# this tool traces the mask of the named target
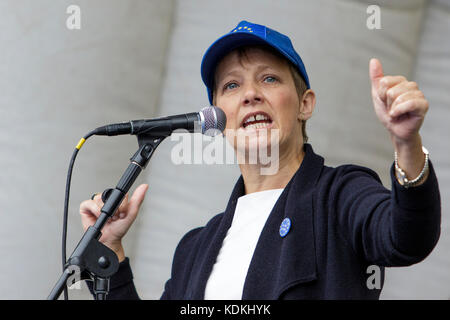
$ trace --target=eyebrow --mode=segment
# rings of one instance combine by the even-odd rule
[[[265,70],[268,69],[277,70],[272,67],[268,65],[264,64],[257,66],[256,72],[260,72]],[[226,73],[222,76],[222,80],[223,79],[229,76],[237,75],[241,72],[239,70],[233,69],[232,70]],[[217,81],[217,83],[220,83],[220,81]]]

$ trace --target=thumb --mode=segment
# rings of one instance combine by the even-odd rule
[[[376,89],[378,89],[379,83],[379,82],[384,75],[383,73],[383,69],[381,63],[378,59],[374,58],[372,58],[369,63],[369,75],[371,80],[372,86]]]

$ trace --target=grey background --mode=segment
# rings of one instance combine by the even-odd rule
[[[219,36],[230,30],[241,20],[268,25],[290,36],[307,67],[312,87],[318,96],[316,110],[307,127],[311,142],[316,152],[324,156],[328,165],[354,163],[370,167],[378,173],[386,187],[390,187],[388,171],[393,159],[393,149],[386,132],[375,116],[371,102],[368,63],[372,56],[380,59],[386,74],[400,74],[418,82],[430,103],[430,109],[421,132],[424,144],[429,150],[439,178],[443,210],[441,238],[435,249],[426,260],[409,268],[388,268],[382,299],[450,299],[448,193],[450,189],[449,121],[450,87],[450,2],[446,0],[370,1],[342,0],[223,1],[191,0],[78,0],[0,0],[0,166],[1,170],[0,191],[0,299],[45,299],[60,274],[60,249],[65,180],[70,156],[79,139],[90,130],[106,123],[196,111],[209,104],[200,76],[200,62],[206,48]],[[203,225],[214,215],[224,209],[231,189],[239,175],[238,165],[175,165],[170,161],[171,151],[176,142],[167,139],[160,146],[137,183],[149,183],[150,188],[139,217],[125,238],[126,255],[130,257],[138,291],[143,299],[160,298],[165,281],[169,278],[173,253],[180,238],[192,228]],[[80,151],[74,170],[69,216],[68,255],[83,234],[78,211],[79,202],[116,184],[137,146],[135,137],[123,136],[114,138],[96,137],[90,139]],[[381,7],[381,30],[369,30],[366,26],[367,6],[376,3]],[[66,29],[67,6],[75,4],[81,7],[81,30]],[[72,299],[91,299],[84,284],[82,290],[69,290]]]

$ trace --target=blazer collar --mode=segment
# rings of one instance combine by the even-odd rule
[[[276,299],[291,286],[297,283],[314,280],[316,276],[316,259],[315,255],[312,194],[323,167],[324,161],[322,157],[314,153],[310,144],[304,144],[305,156],[299,168],[287,185],[280,196],[268,218],[260,236],[251,261],[244,286],[243,299]],[[218,227],[211,230],[205,236],[206,241],[202,245],[202,254],[197,262],[197,272],[193,271],[193,278],[191,278],[192,292],[188,293],[188,298],[197,299],[203,299],[206,284],[227,232],[231,225],[238,198],[244,195],[245,189],[242,174],[234,187],[226,209]],[[285,218],[289,218],[291,222],[291,227],[286,237],[281,237],[279,233],[280,225]]]

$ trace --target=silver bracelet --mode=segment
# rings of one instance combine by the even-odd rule
[[[419,175],[415,178],[416,179],[410,180],[408,179],[405,172],[398,166],[398,159],[397,152],[395,152],[395,171],[396,177],[399,183],[406,188],[412,187],[416,185],[421,182],[428,171],[429,169],[429,154],[428,150],[424,147],[422,145],[422,149],[425,155],[425,163],[423,168]]]

